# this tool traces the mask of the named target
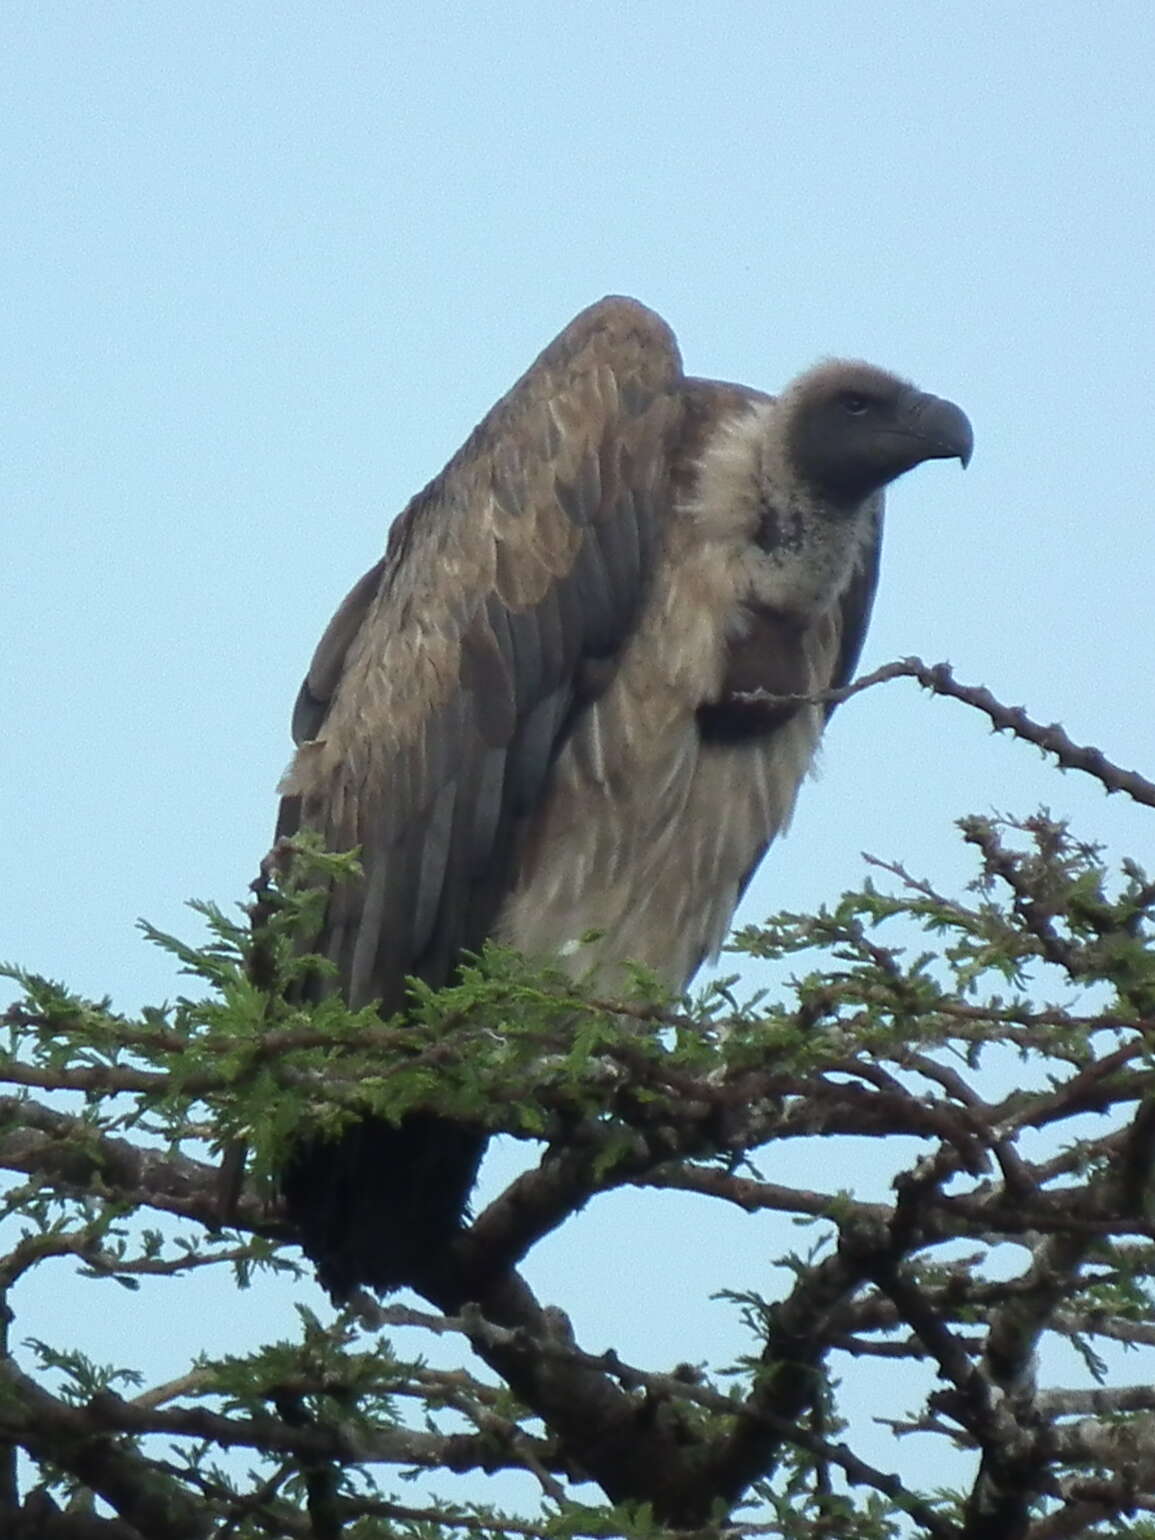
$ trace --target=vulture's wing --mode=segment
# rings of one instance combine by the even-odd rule
[[[446,981],[461,950],[481,945],[510,886],[519,824],[543,796],[551,764],[582,706],[606,684],[637,617],[652,567],[662,509],[668,498],[668,438],[677,410],[681,366],[674,336],[658,317],[633,301],[609,298],[586,310],[554,341],[393,526],[385,557],[350,592],[322,639],[297,703],[293,729],[300,747],[284,783],[279,835],[314,828],[333,851],[360,847],[363,878],[332,889],[318,949],[336,964],[340,987],[354,1007],[378,998],[387,1012],[402,1004],[405,976],[413,973],[435,986]]]

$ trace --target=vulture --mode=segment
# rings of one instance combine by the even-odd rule
[[[780,699],[837,688],[852,676],[876,587],[884,487],[925,460],[971,457],[972,429],[961,409],[863,361],[828,360],[800,375],[780,395],[684,374],[674,334],[659,316],[632,299],[609,296],[576,316],[393,524],[385,554],[351,590],[323,635],[295,706],[296,755],[283,781],[278,836],[316,830],[327,850],[359,850],[360,876],[331,885],[317,942],[349,1007],[403,1011],[410,977],[439,988],[488,937],[612,987],[624,964],[641,962],[677,992],[722,945],[735,907],[769,844],[786,826],[831,708]],[[287,1210],[323,1284],[338,1301],[357,1288],[445,1287],[446,1257],[465,1220],[485,1134],[421,1112],[394,1123],[369,1116],[330,1137],[302,1132],[280,1177]]]

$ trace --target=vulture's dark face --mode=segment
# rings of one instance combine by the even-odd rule
[[[793,408],[788,436],[789,453],[799,474],[825,498],[839,505],[854,505],[928,458],[958,458],[965,467],[973,449],[973,433],[966,415],[954,403],[922,392],[897,377],[863,364],[837,364],[820,367],[803,383]]]

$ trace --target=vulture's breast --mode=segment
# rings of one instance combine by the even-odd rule
[[[745,884],[768,844],[789,822],[798,788],[813,758],[825,719],[821,708],[805,706],[784,714],[772,731],[737,741],[713,741],[701,728],[699,708],[725,691],[736,636],[747,625],[752,589],[751,553],[758,520],[757,498],[733,498],[728,515],[689,499],[675,511],[641,621],[607,690],[583,712],[553,768],[548,794],[521,832],[515,885],[501,912],[496,937],[534,957],[559,958],[578,976],[594,970],[612,987],[614,968],[629,960],[648,965],[673,989],[682,989],[702,962],[719,951]],[[801,692],[827,687],[839,657],[840,621],[833,595],[825,595],[806,625],[798,629],[787,671]],[[725,452],[731,461],[745,446],[728,439]]]

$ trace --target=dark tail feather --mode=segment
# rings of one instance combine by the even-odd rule
[[[319,1280],[338,1304],[360,1286],[386,1293],[404,1286],[438,1286],[445,1277],[447,1247],[462,1228],[485,1142],[483,1134],[428,1114],[412,1114],[396,1125],[380,1119],[365,1119],[329,1140],[318,1136],[300,1142],[290,1156],[281,1179],[288,1216],[298,1228],[303,1249],[316,1266]]]

